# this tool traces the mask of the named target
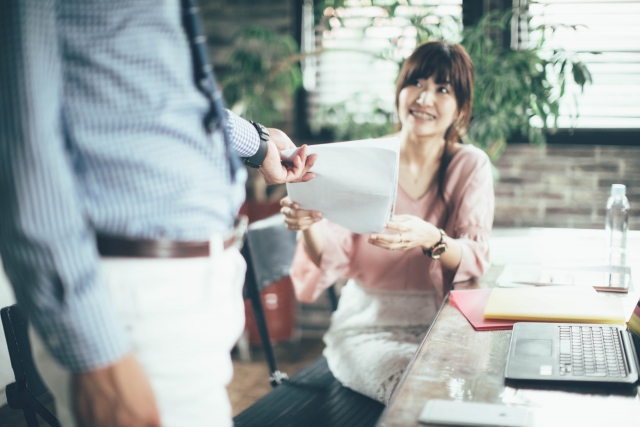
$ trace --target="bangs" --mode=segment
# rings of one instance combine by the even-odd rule
[[[451,80],[452,58],[446,47],[442,46],[441,48],[428,51],[423,53],[422,55],[418,54],[413,56],[407,60],[411,62],[407,66],[407,74],[403,86],[411,84],[419,79],[428,79],[433,76],[437,84],[451,84]]]
[[[405,87],[416,84],[419,79],[427,80],[433,77],[436,83],[440,85],[448,84],[456,99],[459,116],[451,127],[447,134],[447,139],[456,140],[460,132],[464,132],[468,129],[473,103],[473,91],[474,67],[470,57],[463,47],[458,44],[449,44],[442,41],[432,41],[419,46],[415,50],[402,66],[396,84],[396,90],[395,105],[397,110],[399,106],[400,93]]]

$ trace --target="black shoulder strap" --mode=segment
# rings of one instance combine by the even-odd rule
[[[218,86],[208,54],[206,40],[199,17],[199,8],[194,0],[181,0],[183,15],[183,23],[190,45],[193,61],[195,82],[200,91],[207,97],[210,103],[210,110],[204,120],[204,125],[209,133],[219,130],[223,132],[227,160],[230,167],[232,182],[240,165],[239,160],[232,149],[227,127],[227,122],[222,93]]]

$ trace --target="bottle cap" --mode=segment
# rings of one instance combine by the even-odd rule
[[[626,186],[623,184],[612,184],[611,187],[611,195],[625,195],[626,193]]]

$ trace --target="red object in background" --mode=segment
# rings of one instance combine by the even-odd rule
[[[286,277],[264,289],[261,293],[261,298],[270,337],[272,342],[288,341],[292,338],[294,331],[296,308],[291,278]],[[248,216],[250,223],[267,218],[280,212],[279,200],[262,202],[254,201],[248,201],[240,208],[240,213]],[[260,338],[250,301],[248,299],[245,303],[246,328],[249,332],[250,345],[261,345]]]
[[[288,276],[269,286],[261,292],[261,298],[270,337],[272,342],[278,342],[287,341],[291,339],[294,332],[295,314],[295,307],[296,308],[291,280]],[[245,328],[249,331],[249,340],[251,345],[260,345],[261,342],[250,300],[246,300],[245,304],[246,324]]]
[[[246,201],[240,209],[239,213],[248,216],[250,223],[263,219],[267,218],[275,214],[279,213],[281,208],[279,199],[272,201]]]

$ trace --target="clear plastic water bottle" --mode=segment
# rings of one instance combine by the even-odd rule
[[[630,206],[626,194],[626,186],[621,184],[613,184],[611,187],[611,193],[606,205],[606,218],[605,222],[606,240],[605,244],[607,261],[611,265],[625,265],[626,259],[626,241],[628,226],[628,214]]]

